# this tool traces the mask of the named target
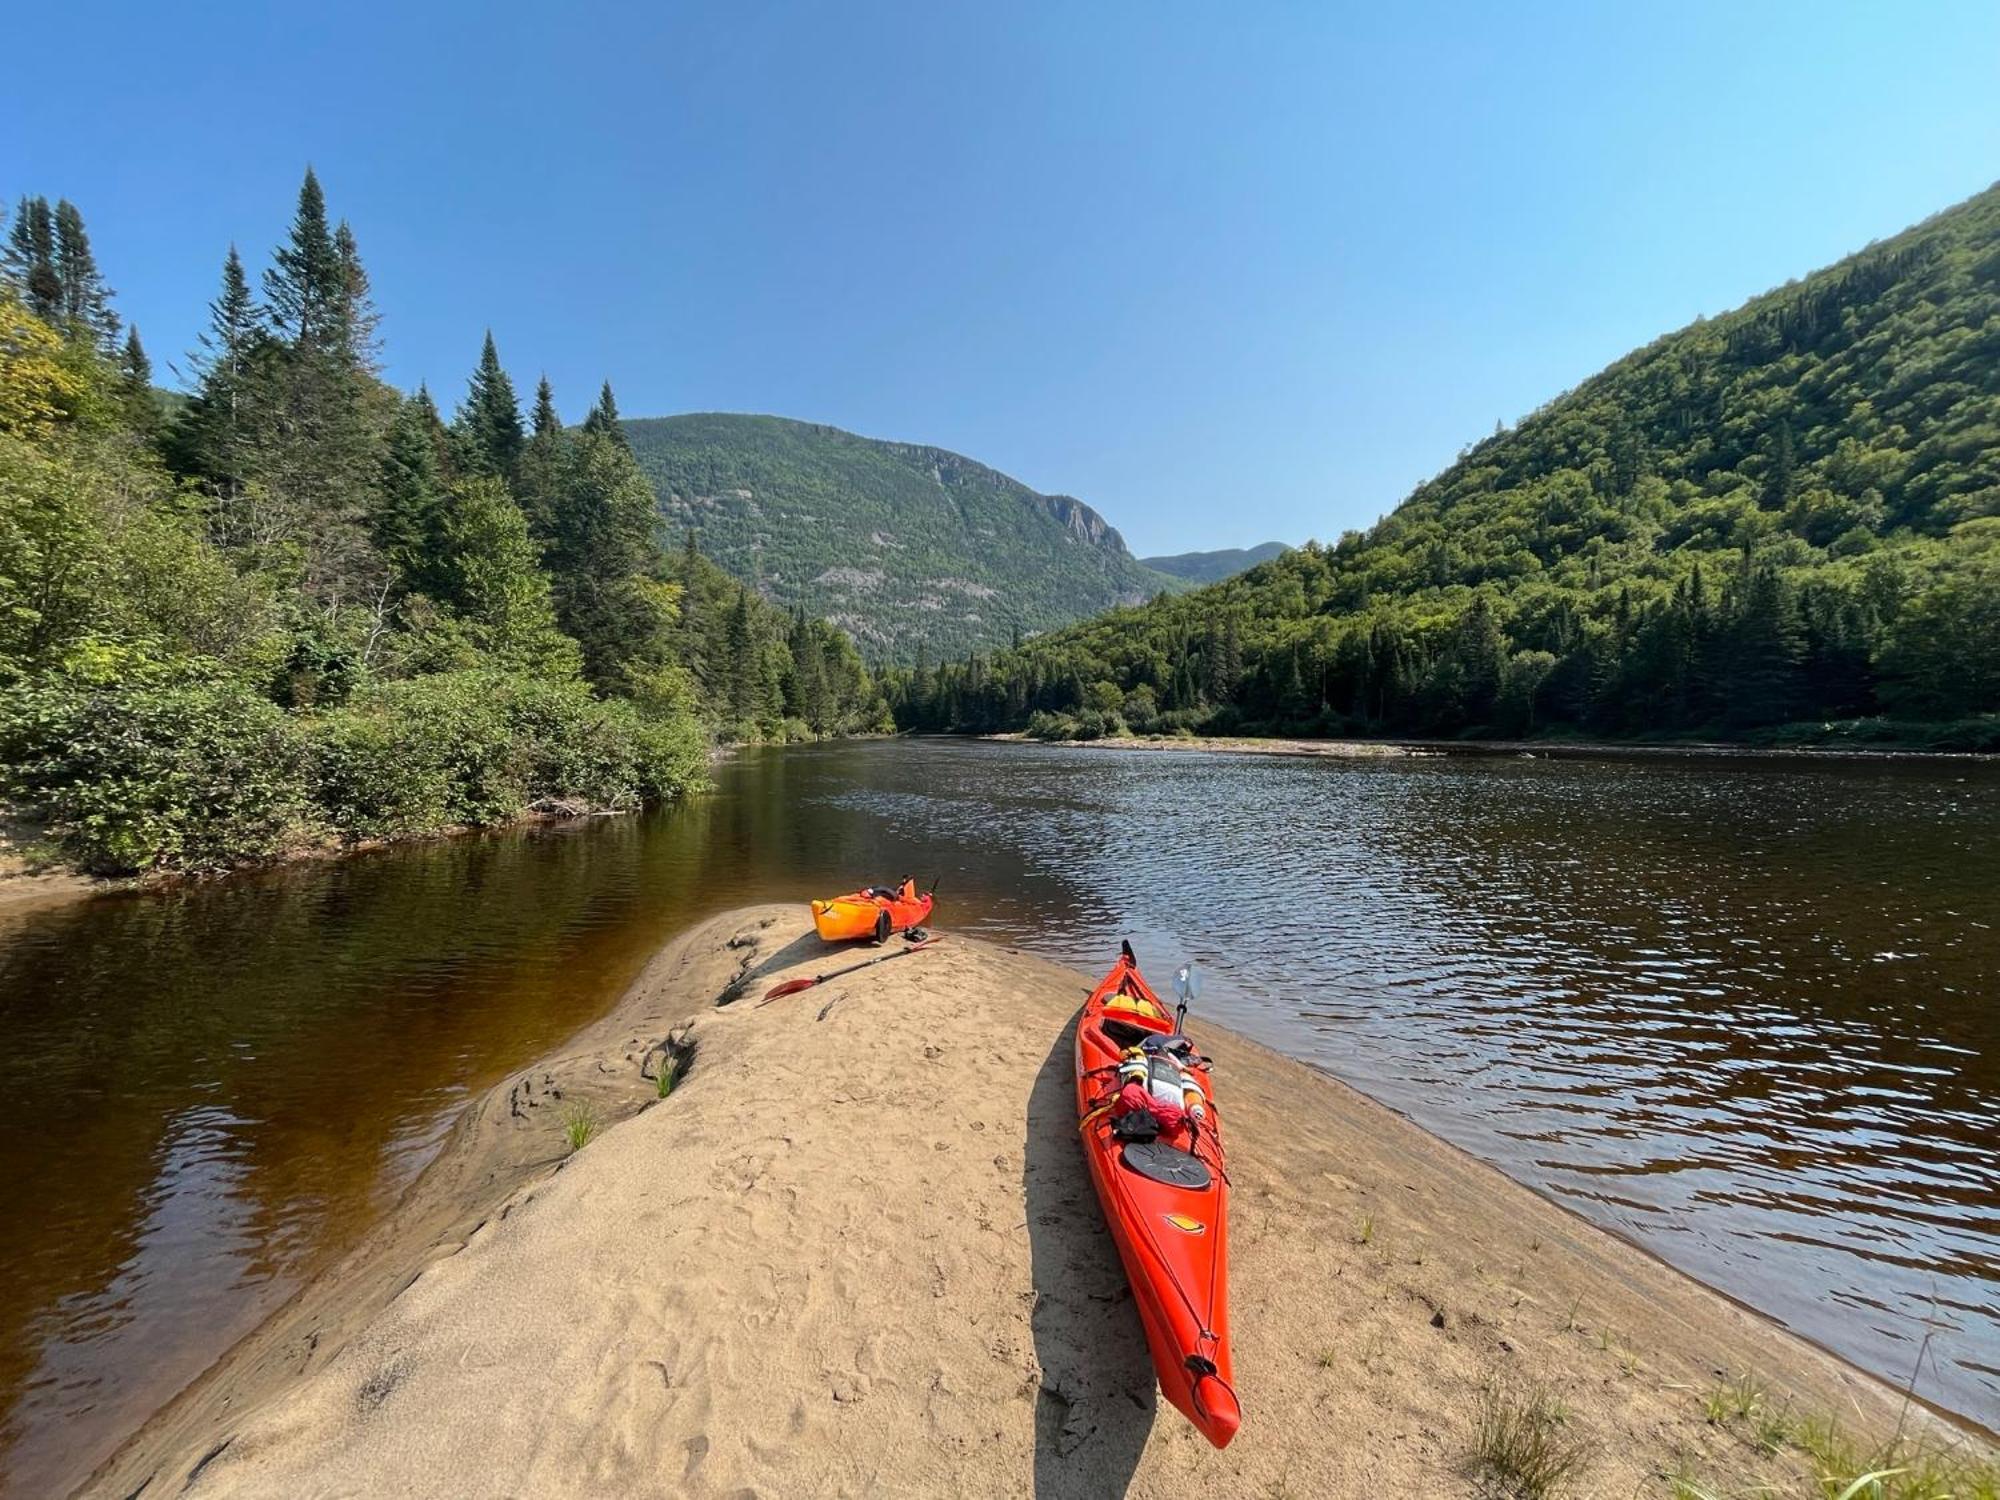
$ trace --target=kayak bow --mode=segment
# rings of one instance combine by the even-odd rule
[[[1208,1064],[1177,1031],[1172,1013],[1147,984],[1127,943],[1118,962],[1085,1002],[1076,1027],[1076,1094],[1081,1140],[1096,1191],[1130,1282],[1161,1390],[1216,1447],[1225,1447],[1240,1426],[1241,1412],[1233,1386],[1227,1312],[1227,1183]]]

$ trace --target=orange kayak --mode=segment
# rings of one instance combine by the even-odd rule
[[[1173,1013],[1148,986],[1127,943],[1118,962],[1086,1001],[1076,1026],[1076,1097],[1083,1148],[1105,1217],[1127,1273],[1162,1392],[1218,1448],[1225,1447],[1240,1426],[1241,1412],[1233,1385],[1227,1309],[1227,1180],[1208,1063],[1177,1030]]]
[[[866,938],[882,943],[893,933],[921,925],[929,917],[933,905],[931,893],[918,894],[914,880],[905,880],[899,888],[875,887],[824,900],[814,900],[810,904],[816,930],[823,941],[836,942]]]

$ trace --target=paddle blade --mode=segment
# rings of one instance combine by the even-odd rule
[[[778,984],[764,994],[762,1001],[769,1001],[811,988],[818,982],[817,978],[808,977],[796,979]]]

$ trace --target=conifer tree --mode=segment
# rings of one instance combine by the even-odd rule
[[[538,382],[532,420],[532,436],[537,439],[550,438],[563,431],[563,425],[554,405],[550,382],[544,373]]]
[[[607,379],[602,385],[598,402],[587,415],[583,425],[585,429],[611,438],[621,446],[630,447],[623,429],[610,383]]]
[[[457,415],[455,425],[465,467],[471,472],[507,479],[514,476],[524,443],[522,420],[514,387],[500,362],[491,330],[485,336],[480,362],[469,382],[468,394]]]
[[[344,218],[335,231],[334,246],[341,273],[340,299],[336,311],[336,324],[344,360],[355,369],[373,375],[378,372],[380,361],[379,313],[373,302],[369,279],[361,261],[355,236]]]
[[[551,445],[555,461],[548,470],[549,490],[531,492],[530,520],[540,538],[562,629],[582,647],[586,676],[606,691],[617,691],[637,673],[649,672],[672,658],[672,598],[668,586],[659,581],[662,561],[655,535],[656,499],[629,450],[598,433],[579,429]],[[543,472],[531,451],[523,476],[539,483]]]
[[[384,430],[392,414],[381,387],[358,361],[363,350],[353,337],[357,261],[347,262],[328,224],[324,197],[315,174],[306,170],[288,240],[275,251],[265,282],[274,339],[263,343],[251,366],[251,430],[249,472],[260,508],[251,528],[262,538],[299,549],[308,593],[332,612],[364,593],[373,598],[381,589],[382,562],[368,540]]]
[[[428,395],[420,390],[419,395],[400,404],[386,441],[376,507],[370,523],[375,542],[407,590],[432,594],[438,581],[427,572],[439,551],[442,525],[442,483],[433,429],[436,419],[434,405],[427,410]]]
[[[349,297],[349,272],[328,225],[324,195],[313,169],[306,168],[288,241],[274,252],[273,265],[265,274],[266,300],[274,330],[298,349],[321,351],[345,347],[346,335],[344,311]]]
[[[153,394],[153,365],[142,344],[137,324],[128,325],[126,338],[118,362],[128,421],[136,432],[149,439],[157,437],[161,419],[160,409]]]
[[[120,322],[110,305],[111,293],[98,270],[79,210],[67,200],[59,200],[55,212],[55,268],[61,288],[60,319],[71,337],[93,344],[108,356],[116,349]]]
[[[183,411],[174,434],[170,457],[182,472],[207,479],[226,503],[239,500],[249,461],[251,360],[266,336],[238,251],[232,244],[225,261],[220,294],[209,305],[210,320],[188,362],[197,382],[195,394]]]
[[[7,277],[18,289],[27,308],[45,322],[55,325],[61,322],[63,298],[62,282],[56,268],[56,239],[53,215],[46,198],[25,196],[20,200],[8,238],[4,263]]]

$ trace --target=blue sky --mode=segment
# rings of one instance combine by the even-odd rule
[[[1574,5],[535,5],[163,6],[71,2],[10,19],[10,99],[0,143],[0,194],[68,195],[82,208],[107,274],[161,366],[191,345],[231,240],[260,268],[283,230],[307,160],[356,231],[384,316],[388,377],[456,401],[489,324],[524,394],[544,370],[573,417],[608,374],[627,416],[711,409],[773,412],[955,449],[1101,508],[1141,553],[1331,536],[1380,515],[1465,445],[1659,334],[1819,266],[1985,187],[2000,171],[2000,5],[1979,3]]]

